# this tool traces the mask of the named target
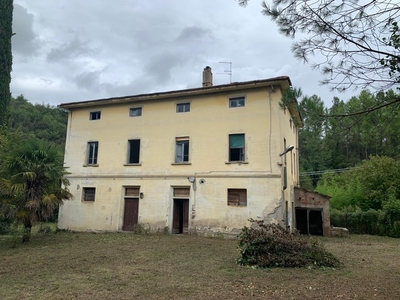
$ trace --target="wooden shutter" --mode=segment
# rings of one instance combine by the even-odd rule
[[[95,190],[97,189],[93,188],[83,188],[83,200],[86,201],[95,201]]]
[[[247,190],[245,189],[228,189],[228,205],[237,206],[247,206]]]

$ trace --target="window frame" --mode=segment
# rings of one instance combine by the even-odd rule
[[[229,103],[229,108],[238,108],[245,107],[246,105],[246,97],[244,96],[232,96],[234,97],[229,97],[228,101]],[[237,105],[240,100],[244,101],[243,102],[243,105]],[[231,105],[234,103],[236,103],[235,105]]]
[[[185,113],[190,112],[191,104],[191,102],[183,102],[181,103],[176,103],[176,113]],[[185,109],[180,112],[179,107],[183,107]],[[186,109],[187,107],[188,109],[187,111]]]
[[[233,134],[229,134],[228,141],[229,145],[228,150],[229,148],[228,159],[229,163],[239,163],[246,162],[246,137],[244,133],[237,133]],[[233,147],[230,145],[234,142],[230,138],[234,136],[243,136],[243,147]],[[239,159],[233,159],[232,157],[234,153],[231,152],[235,149],[241,149],[238,154],[234,154],[237,155],[239,155]]]
[[[130,108],[129,109],[129,116],[132,117],[138,117],[142,116],[143,110],[143,108],[141,107],[132,107]],[[135,111],[137,111],[135,110],[140,111],[140,114],[133,115],[132,112]]]
[[[99,142],[97,141],[91,141],[87,143],[87,153],[86,162],[88,166],[97,166],[98,164],[98,158]],[[92,148],[91,145],[94,145],[93,150],[90,148]]]
[[[89,120],[91,121],[100,120],[101,118],[101,111],[92,111],[90,112],[89,113]]]
[[[190,139],[187,135],[183,137],[176,137],[175,140],[175,158],[174,163],[177,164],[189,164],[190,162]],[[178,148],[182,148],[179,155],[178,154]],[[180,159],[177,158],[180,157]]]
[[[243,188],[228,188],[227,191],[227,205],[230,206],[243,207],[247,207],[247,189]],[[237,200],[232,198],[236,198],[237,196]]]
[[[127,161],[127,165],[140,165],[140,160],[141,140],[139,139],[129,139],[128,142],[128,146]],[[131,160],[132,156],[132,143],[130,143],[134,141],[138,141],[138,143],[137,148],[138,146],[137,153],[137,162],[134,162]]]
[[[95,202],[96,198],[96,188],[94,187],[83,187],[82,190],[82,201],[87,202]],[[90,193],[87,192],[91,191],[90,192]]]

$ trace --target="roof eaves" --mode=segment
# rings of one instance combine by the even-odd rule
[[[176,90],[164,92],[160,92],[145,94],[141,94],[129,96],[107,98],[75,102],[63,103],[59,105],[60,108],[69,109],[109,104],[113,104],[124,103],[134,101],[145,101],[159,99],[165,99],[175,97],[182,97],[190,95],[198,95],[214,93],[218,93],[240,88],[243,89],[266,85],[274,83],[285,82],[285,80],[290,87],[291,83],[289,76],[281,76],[268,79],[240,82],[235,82],[228,84],[205,87],[194,88],[181,90]]]

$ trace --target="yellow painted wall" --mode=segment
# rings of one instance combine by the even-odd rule
[[[279,108],[281,93],[277,88],[271,94],[267,88],[250,89],[209,95],[147,101],[74,109],[70,110],[66,147],[65,164],[69,169],[70,189],[75,199],[64,203],[59,212],[59,228],[75,230],[122,230],[124,199],[124,186],[139,186],[144,195],[139,201],[139,223],[152,230],[170,229],[172,224],[172,186],[190,186],[190,215],[195,217],[190,219],[190,231],[204,234],[210,232],[234,233],[247,224],[248,218],[263,219],[273,222],[281,222],[285,219],[284,204],[288,199],[290,212],[293,199],[292,190],[297,181],[298,165],[297,134],[295,126],[290,126],[290,113]],[[229,134],[245,133],[245,163],[228,163]],[[175,137],[190,136],[189,165],[175,165]],[[247,207],[227,206],[227,188],[247,188]],[[128,139],[141,139],[140,166],[127,166]],[[287,145],[294,144],[296,149],[287,154],[288,187],[282,194],[282,166],[278,165],[284,160],[279,155],[284,149],[284,137]],[[89,141],[99,141],[98,167],[85,166],[87,159],[87,145]],[[96,187],[96,200],[92,202],[82,202],[82,187]],[[229,97],[246,96],[245,107],[229,108]],[[190,113],[176,113],[176,103],[190,102]],[[142,107],[142,117],[129,117],[130,107]],[[89,120],[89,112],[101,110],[101,120]],[[196,177],[196,186],[188,181],[188,177]],[[206,180],[203,184],[198,183],[200,179]]]

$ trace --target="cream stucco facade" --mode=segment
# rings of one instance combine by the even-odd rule
[[[59,212],[59,228],[79,231],[94,230],[105,231],[132,230],[132,225],[138,224],[152,231],[168,231],[173,233],[222,234],[237,234],[250,218],[282,223],[292,227],[294,197],[293,188],[298,184],[298,149],[297,128],[293,119],[296,115],[294,107],[283,109],[279,106],[283,90],[291,85],[288,76],[269,79],[176,91],[62,104],[60,107],[69,110],[65,157],[65,164],[68,168],[71,192],[75,198],[64,203]],[[284,189],[285,161],[288,187]],[[239,142],[235,147],[234,138]],[[288,150],[290,144],[295,147]]]

